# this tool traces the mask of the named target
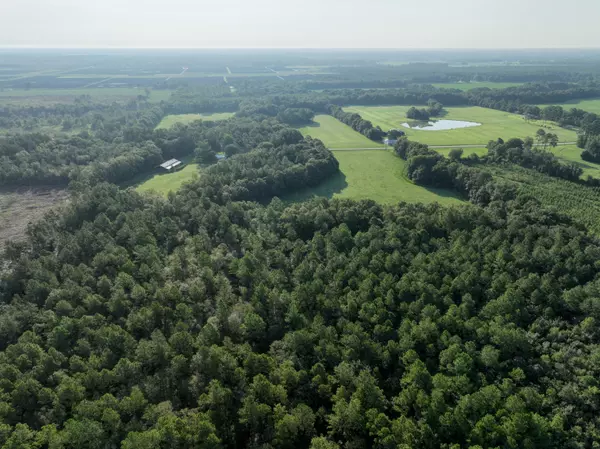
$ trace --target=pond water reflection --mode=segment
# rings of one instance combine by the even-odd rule
[[[481,126],[481,123],[465,121],[453,120],[439,120],[437,121],[431,121],[427,122],[423,121],[415,121],[401,124],[406,128],[419,130],[430,131],[449,130],[463,128],[473,127],[477,126]]]

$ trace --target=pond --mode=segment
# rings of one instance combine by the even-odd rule
[[[481,126],[481,123],[465,121],[453,120],[440,120],[436,121],[431,121],[427,122],[423,121],[415,121],[408,123],[403,123],[402,126],[411,129],[421,130],[428,131],[433,131],[448,130],[472,127]]]

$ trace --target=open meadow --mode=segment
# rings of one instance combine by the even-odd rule
[[[412,203],[421,202],[426,203],[437,202],[441,204],[458,204],[463,202],[454,193],[443,189],[432,189],[419,186],[411,182],[406,176],[406,163],[390,151],[382,150],[368,150],[354,151],[334,150],[333,152],[339,164],[341,174],[330,179],[315,188],[307,189],[284,198],[290,201],[302,201],[315,196],[320,197],[354,199],[354,200],[371,199],[381,203],[395,203],[403,201]]]
[[[191,181],[196,176],[198,176],[198,165],[194,163],[189,163],[181,170],[171,173],[162,173],[153,175],[153,176],[136,186],[136,190],[139,192],[147,192],[151,191],[159,193],[165,196],[170,192],[175,192],[185,183]]]
[[[161,122],[157,125],[156,129],[164,129],[169,128],[173,126],[178,123],[184,124],[188,124],[198,120],[207,121],[216,121],[225,120],[232,117],[235,113],[225,112],[224,113],[200,114],[185,114],[169,115],[163,118]]]
[[[349,126],[329,115],[317,115],[313,120],[314,124],[300,128],[299,131],[305,136],[310,136],[314,138],[319,139],[329,148],[335,149],[338,148],[384,148],[383,144],[375,142],[371,140],[354,130]]]
[[[440,131],[420,130],[405,128],[402,124],[407,122],[406,113],[411,106],[355,106],[343,108],[347,112],[354,112],[360,114],[363,119],[371,121],[374,125],[378,125],[385,131],[395,128],[405,131],[408,138],[423,143],[431,145],[480,145],[484,146],[491,140],[495,140],[499,137],[503,138],[535,136],[536,131],[543,126],[547,132],[557,133],[560,142],[575,142],[577,136],[575,131],[565,129],[549,122],[533,121],[526,121],[522,116],[501,111],[478,107],[453,107],[445,108],[446,113],[441,119],[448,120],[457,120],[481,123],[481,126]]]
[[[562,103],[554,103],[554,105],[558,105],[563,107],[566,110],[573,108],[577,108],[589,112],[600,114],[600,99],[589,99],[587,100],[573,100]],[[543,108],[548,106],[551,104],[539,104],[538,106]]]

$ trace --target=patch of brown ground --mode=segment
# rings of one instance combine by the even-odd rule
[[[4,190],[0,191],[0,248],[6,241],[16,241],[23,240],[28,223],[37,221],[47,212],[53,207],[63,203],[68,199],[68,192],[64,189],[53,187],[41,187],[29,188],[25,187],[12,190]]]

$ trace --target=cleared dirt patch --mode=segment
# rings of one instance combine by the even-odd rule
[[[68,192],[64,189],[53,187],[40,187],[32,188],[25,187],[11,190],[0,190],[0,247],[7,241],[16,241],[23,240],[28,223],[37,221],[47,212],[53,207],[65,202],[68,197]]]

